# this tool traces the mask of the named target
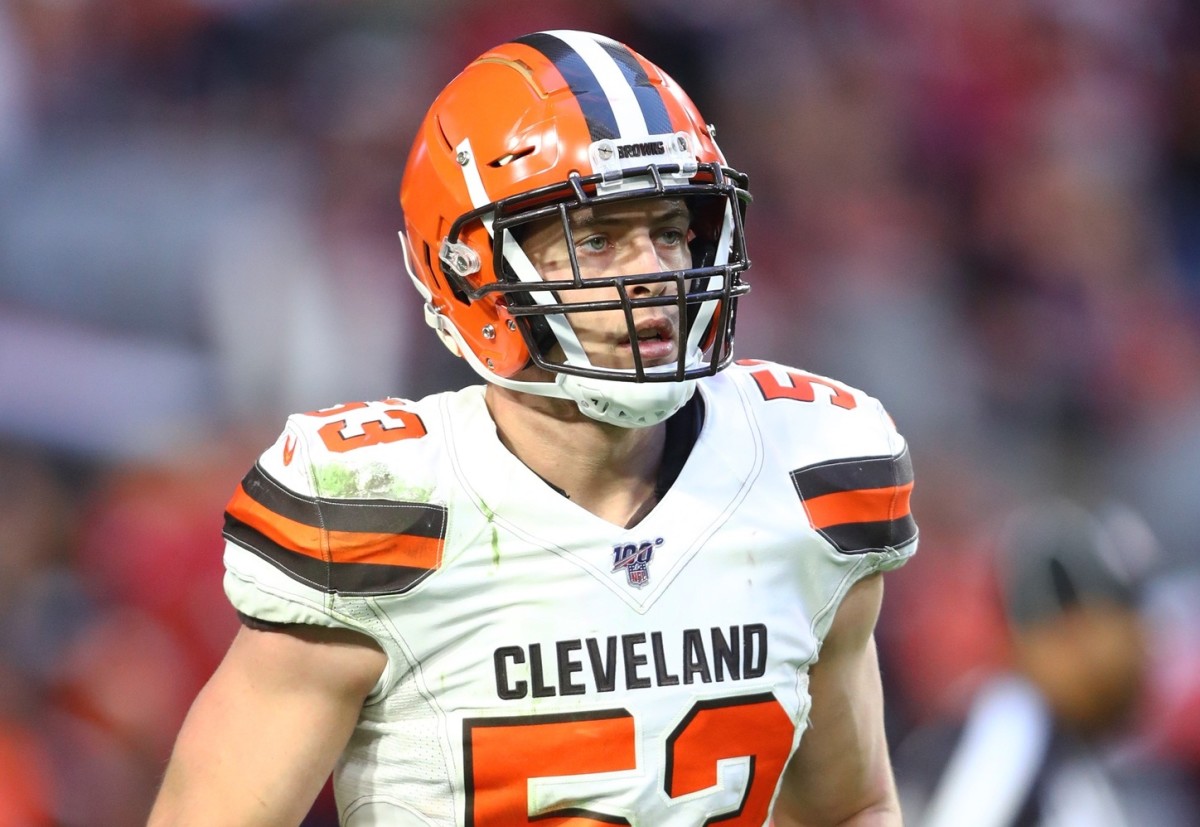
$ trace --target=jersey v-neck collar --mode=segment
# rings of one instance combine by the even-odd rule
[[[675,414],[667,420],[663,456],[656,475],[654,493],[656,500],[661,500],[666,494],[681,472],[703,427],[704,421],[704,403],[701,394],[694,394],[690,400]],[[565,498],[571,499],[567,492],[540,474],[529,469],[547,486]]]
[[[455,435],[446,445],[459,486],[489,523],[546,552],[553,553],[580,566],[639,611],[647,611],[689,561],[745,500],[765,461],[761,433],[738,384],[718,375],[699,385],[704,398],[687,418],[679,419],[682,435],[675,438],[661,481],[666,490],[657,504],[633,526],[624,527],[608,522],[557,493],[510,452],[499,439],[484,400],[483,388],[478,386],[443,397],[442,416],[445,433]],[[612,561],[614,546],[653,542],[654,560],[650,580],[641,587],[632,586]]]

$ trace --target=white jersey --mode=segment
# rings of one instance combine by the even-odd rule
[[[631,529],[608,523],[573,503],[524,466],[499,442],[480,386],[421,399],[354,403],[290,418],[284,432],[246,477],[227,511],[226,591],[239,612],[269,622],[320,624],[356,630],[375,638],[389,659],[335,773],[336,798],[345,825],[435,825],[618,824],[661,827],[705,824],[764,825],[782,772],[807,726],[809,672],[846,590],[867,574],[900,565],[915,551],[917,530],[908,507],[912,473],[905,443],[877,401],[847,386],[770,363],[744,361],[698,384],[705,412],[702,429],[676,480],[650,513]]]

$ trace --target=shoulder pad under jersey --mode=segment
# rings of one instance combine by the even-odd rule
[[[906,442],[879,401],[862,391],[832,379],[771,362],[742,359],[726,372],[741,386],[762,429],[768,452],[782,461],[812,527],[841,553],[852,554],[915,547],[918,531],[909,503],[915,475]]]
[[[290,417],[282,434],[247,473],[227,506],[225,535],[230,542],[262,558],[290,577],[314,589],[339,594],[382,594],[408,591],[440,565],[447,527],[447,508],[435,500],[438,440],[428,437],[425,413],[433,408],[398,398],[372,402],[355,402]]]

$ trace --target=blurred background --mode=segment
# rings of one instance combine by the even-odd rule
[[[861,387],[884,401],[913,448],[922,552],[890,578],[879,635],[893,753],[911,824],[927,823],[981,699],[1005,680],[1031,689],[1046,732],[1067,729],[1143,824],[1200,824],[1188,792],[1200,777],[1200,10],[1186,0],[808,0],[609,0],[388,0],[5,0],[0,5],[0,827],[141,824],[183,715],[238,623],[221,592],[220,533],[224,501],[291,412],[358,398],[414,397],[476,381],[427,331],[401,262],[397,186],[416,125],[438,89],[469,60],[494,43],[540,28],[591,28],[626,42],[675,75],[714,124],[730,164],[751,174],[751,291],[738,320],[738,356],[775,359]],[[1065,539],[1011,530],[1048,518],[1056,526],[1083,512],[1091,521],[1079,570],[1057,551]],[[1099,687],[1109,674],[1120,691],[1082,726],[1052,686]],[[995,779],[1001,747],[983,750],[973,772]],[[305,824],[336,824],[327,791]],[[1035,749],[1031,784],[1048,777],[1050,750]],[[1131,621],[1082,627],[1115,607]],[[1092,587],[1099,569],[1123,589]]]

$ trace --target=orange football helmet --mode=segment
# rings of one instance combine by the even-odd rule
[[[749,198],[746,175],[727,167],[713,135],[684,91],[658,67],[620,43],[589,32],[549,31],[531,34],[493,48],[469,64],[436,98],[422,123],[409,156],[399,196],[405,218],[406,266],[425,302],[426,320],[447,346],[490,382],[522,391],[574,400],[583,412],[602,421],[633,427],[661,422],[686,402],[700,377],[716,373],[731,362],[737,301],[750,288],[741,276],[750,264],[745,252],[743,217]],[[571,241],[571,217],[577,210],[650,197],[677,199],[688,206],[691,268],[666,272],[614,274],[584,280]],[[674,364],[647,366],[633,345],[631,368],[593,365],[570,319],[580,313],[622,311],[631,342],[637,342],[634,310],[667,306],[678,316]],[[545,281],[520,245],[529,222],[560,221],[574,278]],[[612,288],[612,300],[571,302],[570,290]]]

